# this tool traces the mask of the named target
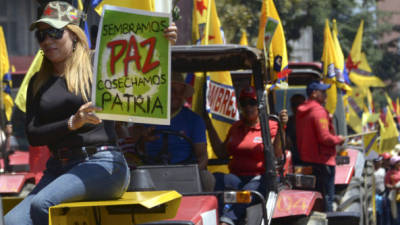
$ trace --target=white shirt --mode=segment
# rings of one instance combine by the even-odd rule
[[[382,168],[380,168],[374,172],[375,179],[376,191],[378,193],[383,193],[385,190],[384,180],[386,172],[384,168],[380,167]]]

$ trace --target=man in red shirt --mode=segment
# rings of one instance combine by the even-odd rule
[[[341,136],[336,136],[331,118],[328,112],[324,107],[326,103],[326,90],[331,86],[318,81],[314,81],[307,85],[306,93],[307,91],[308,100],[299,106],[296,115],[296,127],[297,145],[302,162],[309,164],[313,167],[313,174],[317,177],[317,182],[316,186],[317,190],[321,192],[325,201],[325,210],[328,212],[333,211],[332,206],[334,194],[334,186],[336,158],[336,145],[340,145],[344,143],[344,138]]]

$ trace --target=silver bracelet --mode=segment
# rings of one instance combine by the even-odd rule
[[[74,115],[71,115],[69,119],[68,120],[68,124],[67,122],[68,128],[69,130],[73,130],[73,126],[72,122],[73,122]]]

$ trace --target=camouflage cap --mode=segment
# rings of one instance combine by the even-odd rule
[[[72,24],[79,25],[80,19],[82,13],[71,5],[69,3],[61,1],[52,1],[47,4],[43,11],[42,15],[40,19],[31,24],[30,29],[30,30],[34,30],[36,28],[37,24],[41,22],[46,23],[55,28],[59,29],[64,27],[69,24]]]

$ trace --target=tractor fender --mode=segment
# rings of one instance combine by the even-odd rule
[[[322,195],[318,192],[314,191],[294,190],[283,190],[279,192],[278,197],[273,216],[273,218],[276,218],[292,216],[298,216],[302,215],[309,216],[313,210],[322,210],[320,209],[322,202]]]

